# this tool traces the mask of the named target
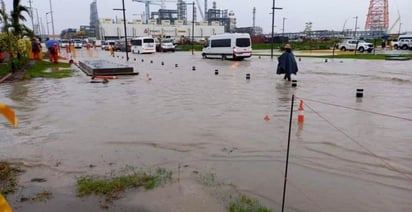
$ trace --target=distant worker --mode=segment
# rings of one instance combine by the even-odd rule
[[[291,74],[296,74],[298,71],[298,69],[294,54],[292,52],[290,44],[286,44],[284,48],[285,50],[285,52],[280,56],[278,58],[277,74],[285,74],[284,77],[285,80],[291,81]]]
[[[109,44],[109,51],[111,56],[114,57],[115,56],[114,53],[114,48],[112,44]]]
[[[58,63],[59,49],[59,47],[57,43],[55,43],[52,48],[50,48],[51,61],[55,63]]]
[[[70,42],[69,44],[70,48],[70,50],[72,58],[76,58],[76,50],[74,46],[74,43]]]
[[[38,60],[40,59],[39,55],[41,51],[41,44],[36,40],[38,39],[34,38],[32,40],[32,50],[33,58],[34,60]]]
[[[67,54],[71,53],[71,51],[69,43],[68,42],[65,46],[66,54],[69,55]]]

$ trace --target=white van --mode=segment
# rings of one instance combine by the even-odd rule
[[[139,54],[150,53],[154,53],[156,52],[156,48],[155,41],[153,38],[149,37],[139,37],[135,38],[132,38],[130,42],[131,42],[131,49],[132,53]]]
[[[252,46],[250,35],[247,33],[223,33],[225,34],[214,35],[210,36],[202,51],[202,58],[214,57],[218,57],[224,59],[230,58],[233,59],[239,59],[248,58],[252,56],[252,51],[251,44]]]

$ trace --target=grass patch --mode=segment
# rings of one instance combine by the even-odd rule
[[[301,55],[295,52],[294,51],[295,57],[314,58],[328,58],[333,59],[331,58],[338,59],[352,59],[373,60],[385,60],[385,58],[389,55],[390,57],[390,54],[381,54],[361,53],[357,53],[356,55],[352,52],[347,53],[345,52],[341,52],[337,51],[333,57],[332,52],[327,52],[331,54],[327,55]],[[266,54],[264,53],[262,54],[252,54],[255,56],[265,56],[270,57],[270,54]],[[412,54],[402,54],[401,57],[406,57],[412,59]],[[277,58],[283,52],[275,52],[274,55]],[[319,51],[313,51],[313,53],[319,52]],[[306,51],[304,51],[308,53],[310,52]],[[324,52],[320,52],[321,53],[326,53]]]
[[[15,192],[17,189],[17,174],[21,172],[23,172],[19,169],[14,167],[11,167],[9,163],[0,161],[0,193],[4,194],[5,195]]]
[[[0,66],[0,78],[6,75],[10,70],[10,65],[6,63],[1,63]]]
[[[197,172],[194,174],[198,174],[198,180],[204,185],[211,189],[210,191],[222,201],[230,212],[272,212],[272,210],[265,207],[256,199],[253,199],[247,196],[236,190],[236,186],[230,183],[224,183],[219,181],[214,173],[209,173],[201,174]]]
[[[48,62],[46,61],[36,61],[34,65],[25,73],[25,78],[28,79],[41,77],[42,78],[60,78],[71,77],[72,75],[72,71],[70,67],[70,64],[66,63],[56,63],[58,64]]]
[[[131,169],[127,172],[131,172],[131,173],[118,176],[100,178],[100,177],[87,176],[81,177],[77,180],[77,195],[80,197],[90,195],[97,195],[104,196],[108,202],[119,198],[119,194],[125,191],[130,188],[144,187],[146,189],[152,189],[172,179],[172,172],[161,168],[157,168],[154,172],[150,172],[138,171]]]
[[[244,195],[242,195],[234,200],[232,200],[229,204],[229,211],[232,212],[272,212],[272,210],[265,207],[260,204],[257,199],[252,199]]]

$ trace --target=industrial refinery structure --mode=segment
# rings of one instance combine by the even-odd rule
[[[176,9],[166,9],[164,4],[171,1],[165,0],[160,1],[154,0],[133,0],[133,2],[140,3],[144,3],[145,7],[145,12],[141,19],[126,20],[126,29],[129,37],[147,36],[154,37],[161,37],[188,38],[193,36],[195,40],[199,40],[214,34],[218,34],[226,32],[235,32],[236,26],[236,20],[234,12],[217,8],[216,2],[213,2],[213,6],[203,12],[201,5],[199,1],[188,3],[183,0],[172,1],[176,2]],[[121,39],[125,34],[123,26],[125,22],[123,19],[101,18],[95,24],[96,37],[103,40],[112,39]],[[150,4],[160,5],[162,7],[157,11],[150,11]],[[204,8],[208,8],[208,1],[204,0]],[[198,13],[201,17],[201,20],[198,20]],[[95,11],[92,7],[90,11]],[[92,3],[91,7],[96,5]],[[190,10],[191,16],[188,15]]]
[[[209,9],[208,0],[203,0],[204,5],[198,0],[189,3],[184,0],[131,0],[137,4],[143,4],[145,9],[140,18],[126,21],[120,18],[99,18],[97,8],[96,0],[90,4],[90,25],[86,26],[80,26],[80,31],[86,31],[87,37],[91,37],[102,40],[123,38],[126,33],[128,37],[146,36],[157,37],[192,38],[198,40],[207,38],[211,35],[227,32],[237,32],[248,33],[252,35],[262,35],[263,31],[261,27],[257,26],[255,20],[257,10],[253,7],[253,26],[240,28],[236,27],[236,20],[235,13],[227,9],[219,9],[215,0]],[[341,31],[319,30],[318,31],[306,30],[299,32],[276,34],[274,36],[285,36],[291,39],[296,39],[304,37],[309,38],[355,37],[370,38],[381,38],[392,32],[396,24],[400,22],[400,16],[389,28],[388,0],[370,0],[365,26],[365,30],[356,30],[360,28],[356,26],[354,31],[348,31],[344,29]],[[170,3],[172,2],[177,4],[175,9],[166,8],[165,3]],[[156,11],[150,11],[150,5],[156,5],[161,7]],[[73,29],[69,29],[61,33],[73,32]],[[126,28],[127,32],[123,32]]]

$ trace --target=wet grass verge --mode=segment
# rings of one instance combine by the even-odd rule
[[[245,195],[242,195],[232,199],[229,204],[229,211],[232,212],[272,212],[272,210],[265,207],[261,205],[261,204],[258,200],[250,198]]]
[[[223,201],[227,208],[231,212],[272,212],[272,210],[264,206],[260,203],[258,199],[252,198],[236,190],[236,186],[230,183],[226,183],[220,182],[217,178],[215,174],[211,173],[202,174],[197,172],[194,174],[198,174],[198,178],[202,184],[210,188],[212,193],[217,196]]]
[[[25,75],[25,79],[38,78],[38,77],[43,78],[62,78],[71,77],[72,75],[72,70],[70,67],[71,65],[67,63],[52,63],[45,61],[36,61],[34,65],[28,70],[26,71]]]
[[[23,171],[19,168],[13,167],[8,163],[3,161],[0,161],[0,193],[4,194],[5,195],[12,193],[14,193],[17,189],[17,175]]]
[[[172,178],[172,172],[162,168],[159,168],[154,171],[144,171],[138,170],[130,167],[120,173],[124,174],[114,176],[106,177],[89,176],[85,176],[78,178],[77,183],[77,196],[81,197],[91,195],[105,196],[105,203],[100,204],[102,208],[108,208],[107,203],[109,203],[116,199],[120,198],[120,193],[126,191],[127,189],[134,188],[142,187],[148,190],[156,187],[171,180]]]

